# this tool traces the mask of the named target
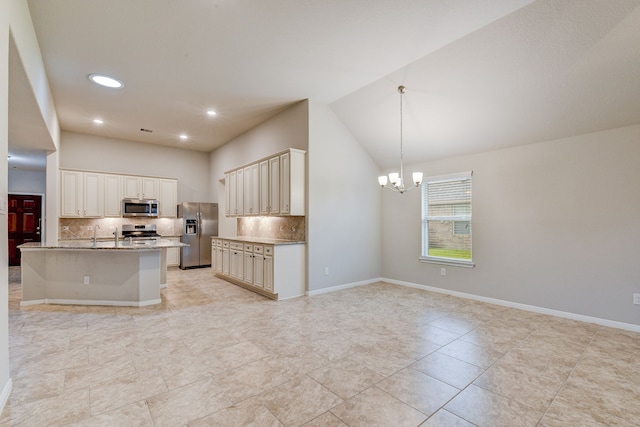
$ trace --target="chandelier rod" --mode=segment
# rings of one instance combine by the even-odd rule
[[[403,96],[406,91],[406,87],[402,85],[398,87],[398,91],[400,94],[400,171],[401,185],[403,188],[405,184],[403,172]]]

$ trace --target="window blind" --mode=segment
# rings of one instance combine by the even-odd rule
[[[441,259],[467,262],[471,263],[472,245],[471,235],[472,213],[472,172],[428,178],[422,183],[422,250],[421,259]]]

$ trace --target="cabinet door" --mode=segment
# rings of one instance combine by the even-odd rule
[[[275,214],[279,213],[280,207],[280,158],[281,157],[277,156],[269,159],[269,214]]]
[[[244,168],[244,215],[258,215],[259,211],[259,199],[260,201],[259,192],[259,164],[254,164]]]
[[[242,280],[243,270],[243,252],[235,249],[230,249],[230,273],[231,277]]]
[[[141,198],[141,191],[140,187],[141,183],[140,177],[126,175],[122,177],[123,181],[123,198],[137,199]]]
[[[228,248],[223,248],[222,253],[222,274],[226,275],[230,275],[230,252]]]
[[[264,256],[264,289],[268,291],[273,293],[274,289],[273,278],[273,256]]]
[[[236,177],[237,177],[236,171],[231,171],[228,175],[228,198],[227,202],[229,210],[229,216],[237,216],[237,190],[236,192],[237,185],[237,181]]]
[[[280,214],[289,214],[290,210],[290,157],[289,153],[285,153],[280,156]]]
[[[269,213],[269,172],[269,162],[270,161],[266,160],[259,163],[259,183],[260,189],[259,193],[260,215],[268,215]]]
[[[158,179],[158,191],[159,213],[159,217],[170,217],[175,218],[177,215],[177,180],[173,179]]]
[[[254,258],[254,262],[253,267],[254,270],[253,275],[253,284],[255,287],[262,288],[264,287],[264,256],[261,254],[257,254]]]
[[[236,214],[241,217],[244,213],[244,198],[243,194],[244,188],[244,170],[239,168],[236,172],[236,210],[237,208]]]
[[[167,248],[167,266],[178,266],[180,262],[180,248]],[[177,243],[180,240],[177,238],[170,238],[167,240],[170,240]]]
[[[140,186],[141,190],[141,199],[158,199],[158,179],[146,177],[142,177]]]
[[[215,265],[215,272],[218,273],[222,273],[223,271],[223,250],[221,247],[217,247],[215,252],[216,256]]]
[[[288,167],[286,173],[288,176],[285,182],[283,180],[283,185],[288,193],[287,197],[288,209],[287,215],[305,215],[306,209],[306,153],[301,150],[291,150],[288,154]]]
[[[103,205],[104,195],[103,178],[102,174],[86,172],[83,175],[83,210],[82,215],[85,217],[103,217]]]
[[[253,275],[254,269],[254,256],[253,252],[244,252],[243,275],[243,281],[248,284],[253,285],[254,279]]]
[[[230,204],[231,206],[230,199],[231,194],[230,187],[230,173],[226,173],[228,174],[225,174],[225,216],[227,217],[231,216],[230,213]]]
[[[216,262],[217,254],[216,241],[215,239],[211,239],[211,270],[216,271]]]
[[[61,199],[60,200],[60,217],[81,217],[82,195],[82,173],[75,171],[64,171],[64,170],[60,172]]]
[[[106,174],[104,176],[104,216],[109,217],[121,217],[122,193],[122,178],[120,175]]]

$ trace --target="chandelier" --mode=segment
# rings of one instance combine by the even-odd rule
[[[383,188],[387,188],[402,194],[419,186],[422,182],[423,176],[423,172],[413,172],[412,177],[414,186],[406,187],[405,186],[403,171],[403,131],[403,96],[406,92],[405,86],[398,86],[398,92],[400,95],[400,173],[391,173],[387,176],[378,176],[378,184]]]

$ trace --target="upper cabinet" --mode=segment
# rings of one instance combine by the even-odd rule
[[[60,206],[60,217],[82,217],[81,211],[83,208],[82,192],[83,182],[83,173],[75,171],[60,171],[60,187],[61,191]]]
[[[161,217],[177,217],[177,179],[158,179],[158,189],[159,215]]]
[[[104,194],[102,174],[96,173],[88,173],[77,171],[61,171],[60,176],[60,186],[61,190],[60,207],[60,216],[81,218],[86,217],[102,217],[103,213],[103,200]]]
[[[136,176],[128,175],[123,176],[123,198],[140,199],[158,199],[158,179],[156,178]]]
[[[244,168],[244,185],[243,192],[244,200],[243,207],[244,215],[249,216],[259,215],[260,206],[260,185],[259,164],[255,163]]]
[[[157,199],[160,207],[159,217],[177,217],[177,180],[169,178],[158,178],[69,170],[60,170],[60,217],[74,218],[122,217],[121,207],[123,198],[146,199]]]
[[[284,215],[301,216],[305,215],[306,197],[306,187],[305,183],[306,163],[305,152],[301,150],[292,150],[288,152],[280,155],[280,214]]]
[[[121,175],[109,174],[105,174],[104,179],[104,192],[105,196],[104,215],[106,217],[122,217],[122,202],[123,196],[122,197],[123,190],[122,185],[123,178]]]
[[[306,195],[306,152],[298,149],[290,149],[225,173],[226,206],[225,216],[277,215],[284,216],[292,215],[301,216],[305,215]]]
[[[103,174],[86,172],[83,175],[83,189],[82,193],[83,205],[83,217],[102,217],[104,213],[104,185]]]

